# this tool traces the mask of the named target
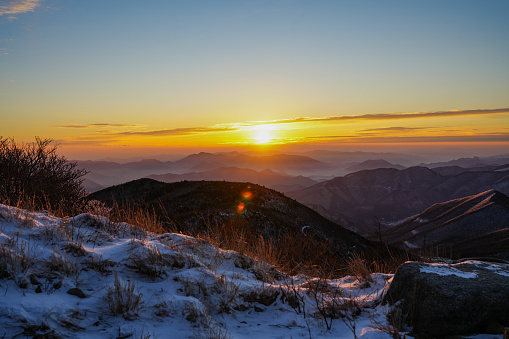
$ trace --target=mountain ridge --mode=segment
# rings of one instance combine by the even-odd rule
[[[439,252],[458,257],[464,256],[465,246],[469,244],[468,255],[491,255],[509,251],[509,246],[504,249],[495,245],[487,252],[486,247],[486,241],[489,235],[509,228],[509,197],[495,190],[489,190],[478,194],[435,204],[417,215],[383,232],[383,237],[388,243],[409,249],[421,249],[434,248]],[[473,239],[485,239],[483,244],[474,247]],[[500,241],[505,241],[501,237]],[[503,232],[498,234],[502,236]]]
[[[500,171],[464,172],[454,175],[446,175],[438,173],[426,167],[417,166],[402,170],[392,169],[383,169],[369,170],[352,173],[342,177],[338,177],[300,190],[287,192],[287,195],[316,210],[326,217],[364,235],[371,233],[376,225],[377,220],[387,224],[398,221],[421,212],[433,204],[480,193],[494,188],[504,194],[509,194],[509,171]]]

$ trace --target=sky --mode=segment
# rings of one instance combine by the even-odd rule
[[[477,153],[476,155],[509,153],[509,0],[346,1],[340,0],[303,1],[295,0],[210,1],[0,0],[0,136],[12,138],[18,142],[33,142],[36,136],[55,140],[66,155],[75,158],[97,158],[114,155],[141,155],[229,150],[294,151],[317,149],[397,151],[413,152],[450,150],[460,154]]]

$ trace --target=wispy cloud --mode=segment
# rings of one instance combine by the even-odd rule
[[[371,136],[353,135],[317,136],[305,137],[295,142],[316,141],[327,141],[332,142],[337,141],[359,143],[400,143],[447,142],[509,142],[509,133],[479,133],[481,134],[459,135],[444,135],[422,136]]]
[[[117,135],[134,136],[171,136],[186,135],[202,133],[221,132],[237,131],[240,128],[235,126],[222,126],[200,127],[181,128],[169,129],[162,129],[146,131],[130,131],[115,133],[113,133]]]
[[[145,139],[143,138],[175,137],[205,134],[237,132],[228,137],[213,142],[233,144],[251,144],[252,140],[248,138],[253,132],[253,128],[260,125],[303,123],[299,131],[304,131],[311,124],[323,122],[362,121],[369,121],[384,120],[390,123],[402,119],[474,116],[505,114],[509,114],[509,108],[494,109],[461,110],[449,111],[389,113],[312,118],[304,117],[267,121],[253,121],[219,124],[208,126],[151,129],[147,126],[115,123],[70,124],[57,126],[61,128],[81,129],[89,131],[88,135],[76,137],[72,140],[66,140],[65,144],[117,144],[121,142],[127,142],[132,138]],[[352,143],[392,143],[435,142],[477,142],[492,141],[505,142],[509,141],[509,132],[502,127],[499,129],[500,133],[487,133],[477,129],[473,126],[467,129],[463,128],[410,126],[388,126],[374,128],[353,130],[339,135],[309,135],[292,136],[288,133],[284,136],[273,138],[271,144],[304,143],[312,142],[323,143],[345,142]],[[314,134],[317,130],[309,131]],[[274,126],[274,130],[279,129]],[[281,125],[281,130],[285,129]]]
[[[365,129],[358,131],[362,133],[367,132],[384,132],[382,133],[391,132],[409,132],[417,130],[422,130],[431,129],[428,127],[383,127],[385,128],[381,128]]]
[[[292,123],[313,122],[342,121],[369,120],[394,120],[405,119],[428,118],[452,117],[482,115],[497,114],[509,114],[509,108],[500,108],[498,109],[486,109],[464,110],[434,111],[436,112],[408,112],[386,113],[355,115],[334,116],[313,118],[309,117],[304,117],[258,122],[250,122],[247,124],[259,124],[263,123],[268,124],[279,124]]]
[[[5,5],[0,5],[0,16],[5,15],[10,15],[31,12],[42,3],[43,0],[15,0],[9,2]],[[9,18],[11,21],[17,17],[11,16]]]
[[[95,128],[116,127],[136,127],[139,125],[121,124],[117,124],[99,123],[95,123],[93,124],[71,124],[58,126],[56,127],[63,128],[73,128],[78,129],[91,128]]]
[[[399,134],[402,133],[406,133],[418,131],[424,131],[429,130],[434,128],[426,127],[381,127],[383,128],[378,128],[366,129],[358,130],[356,134],[364,136],[387,135],[394,135],[395,133]]]

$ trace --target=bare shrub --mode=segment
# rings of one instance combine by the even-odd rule
[[[137,313],[142,308],[142,293],[136,291],[134,283],[127,281],[120,281],[117,274],[115,272],[114,283],[113,287],[108,287],[107,299],[109,310],[113,316],[121,315],[125,318],[132,316],[131,312]]]
[[[63,245],[62,249],[66,252],[78,257],[85,256],[87,253],[85,249],[82,245],[82,243],[77,244],[72,242],[66,243],[68,244]]]
[[[192,278],[184,277],[177,277],[176,280],[181,282],[182,286],[182,292],[187,296],[191,296],[197,299],[201,299],[202,297],[206,297],[210,296],[210,292],[209,287],[205,284],[204,280],[197,280]]]
[[[201,308],[194,302],[186,302],[186,303],[183,309],[183,316],[184,314],[186,320],[192,323],[198,323],[204,316],[205,318],[205,314]]]
[[[371,276],[371,272],[365,259],[362,259],[360,255],[354,253],[351,258],[347,263],[346,274],[354,276],[361,282],[361,288],[366,288],[370,287],[373,280]]]
[[[355,338],[357,338],[356,329],[356,317],[361,314],[361,309],[357,301],[353,296],[343,297],[343,292],[341,289],[333,288],[328,285],[324,289],[323,279],[312,279],[313,283],[307,283],[308,294],[310,294],[315,304],[316,313],[315,315],[323,321],[328,331],[331,330],[333,321],[335,319],[342,319],[342,320],[352,332]]]
[[[83,212],[90,214],[101,216],[108,218],[110,218],[110,214],[112,210],[112,208],[108,207],[106,203],[96,200],[88,200],[83,208]]]
[[[82,177],[86,174],[86,170],[78,169],[76,163],[69,162],[64,158],[56,154],[57,146],[50,146],[51,140],[36,138],[35,143],[27,144],[16,144],[13,139],[0,137],[0,202],[28,209],[42,210],[40,209],[50,210],[62,216],[76,211],[82,198],[87,194],[82,185]]]
[[[215,339],[230,339],[231,337],[226,328],[221,325],[216,323],[209,313],[207,309],[200,307],[201,306],[194,302],[187,302],[184,307],[183,314],[186,320],[194,324],[198,327],[198,331],[194,332],[194,338]]]
[[[79,266],[74,262],[72,258],[70,258],[65,254],[58,252],[54,252],[52,251],[48,260],[46,260],[46,265],[49,270],[59,272],[63,274],[68,277],[78,276],[79,272]]]
[[[35,264],[36,259],[34,247],[30,247],[28,242],[15,238],[11,238],[6,245],[0,243],[0,278],[14,277],[18,275],[25,275],[30,268]]]
[[[302,292],[302,288],[295,284],[293,277],[287,277],[284,282],[281,286],[280,290],[282,294],[281,299],[283,302],[287,302],[295,311],[298,314],[303,313],[304,317],[306,317],[306,308],[305,303],[306,299]]]
[[[238,298],[240,286],[233,281],[233,279],[229,279],[224,275],[222,275],[216,279],[214,283],[214,288],[220,295],[219,301],[217,305],[218,311],[220,313],[230,313],[232,310],[234,301]]]

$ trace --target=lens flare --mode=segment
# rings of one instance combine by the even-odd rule
[[[245,200],[251,200],[253,197],[253,193],[250,191],[246,190],[241,193],[242,198]]]
[[[244,203],[240,203],[237,208],[237,212],[240,213],[242,213],[243,212],[245,207]]]

